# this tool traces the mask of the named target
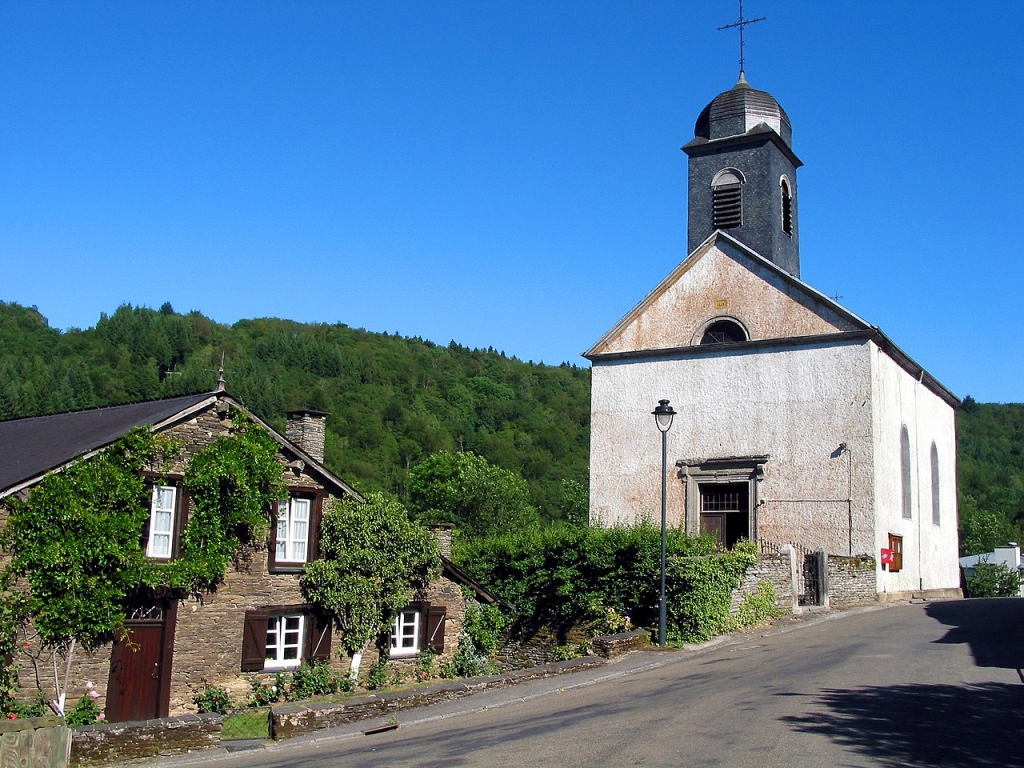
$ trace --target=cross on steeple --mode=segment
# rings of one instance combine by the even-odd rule
[[[739,17],[737,21],[733,23],[718,27],[718,31],[734,28],[739,28],[740,51],[739,66],[741,79],[744,79],[744,63],[745,59],[744,50],[745,45],[744,38],[744,29],[747,25],[762,21],[767,18],[763,16],[752,19],[744,19],[743,14],[743,0],[739,0]]]

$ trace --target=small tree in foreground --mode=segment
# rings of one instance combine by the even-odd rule
[[[398,502],[377,493],[368,495],[366,504],[349,498],[334,504],[324,513],[321,529],[320,559],[308,564],[300,583],[306,600],[320,607],[329,614],[339,632],[343,649],[352,657],[352,676],[357,675],[363,649],[383,634],[396,614],[408,603],[412,584],[424,584],[440,571],[440,554],[437,543],[430,531],[411,521],[404,507]]]

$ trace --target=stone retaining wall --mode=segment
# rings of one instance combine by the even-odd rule
[[[0,766],[14,768],[65,768],[68,764],[69,745],[68,730],[62,719],[54,716],[17,719],[0,721]]]
[[[220,745],[220,734],[224,715],[210,714],[188,715],[137,722],[100,724],[79,727],[72,731],[71,766],[121,765],[139,759],[179,754]]]
[[[366,695],[333,702],[273,706],[271,710],[271,733],[275,741],[336,726],[369,719],[415,707],[458,698],[480,691],[508,686],[525,681],[550,677],[582,668],[604,664],[605,660],[598,656],[551,663],[540,667],[484,677],[439,683],[420,689]],[[139,722],[89,725],[72,730],[71,766],[86,768],[97,766],[118,766],[142,759],[185,753],[220,746],[222,726],[225,716],[214,714],[180,716]],[[49,768],[64,768],[62,764],[28,763]],[[9,763],[0,761],[5,768]]]
[[[864,605],[876,602],[878,598],[876,591],[876,562],[874,558],[866,555],[852,557],[835,555],[827,555],[827,583],[828,605],[833,608],[843,608]]]
[[[629,632],[619,633],[611,635],[598,635],[593,640],[593,647],[596,653],[605,658],[613,658],[635,650],[649,648],[651,644],[650,631],[641,629]]]
[[[504,687],[529,680],[545,678],[584,667],[604,664],[604,659],[590,657],[552,663],[541,667],[502,674],[432,685],[419,691],[401,691],[360,697],[342,702],[330,702],[321,704],[276,706],[272,708],[272,738],[278,740],[380,716],[410,708],[458,698],[480,691]]]
[[[787,612],[793,609],[793,586],[791,574],[790,553],[777,554],[765,553],[760,555],[757,563],[746,571],[739,587],[733,591],[729,614],[736,614],[746,595],[756,595],[759,590],[759,584],[766,580],[772,583],[776,596],[776,605]]]

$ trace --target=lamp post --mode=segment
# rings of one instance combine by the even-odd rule
[[[666,643],[666,619],[667,615],[666,594],[666,539],[667,517],[667,434],[672,425],[676,412],[669,404],[669,400],[662,399],[652,413],[655,417],[657,427],[661,433],[662,439],[661,505],[661,550],[660,573],[659,610],[659,646],[664,647]]]

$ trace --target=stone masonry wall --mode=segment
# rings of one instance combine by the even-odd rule
[[[736,614],[746,595],[757,595],[760,582],[767,580],[772,583],[776,594],[776,605],[783,610],[791,610],[793,603],[793,595],[789,554],[761,554],[756,565],[747,570],[739,588],[733,591],[730,613]]]
[[[829,604],[831,608],[843,608],[870,604],[877,601],[876,580],[876,560],[869,556],[852,557],[833,555],[828,555],[827,560],[827,577]]]

